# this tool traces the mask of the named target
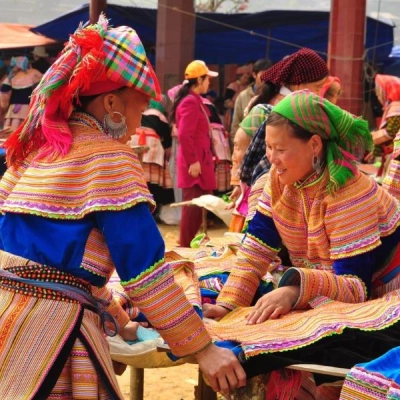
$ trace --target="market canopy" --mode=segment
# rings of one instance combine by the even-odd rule
[[[328,50],[329,24],[329,11],[274,11],[254,13],[225,14],[215,13],[197,13],[196,24],[195,49],[195,58],[204,60],[210,64],[239,64],[267,57],[273,61],[277,61],[303,47],[308,47],[318,52],[326,58]],[[137,31],[149,54],[150,58],[154,58],[156,43],[157,10],[108,4],[106,14],[113,26],[128,25]],[[393,46],[393,24],[366,17],[366,38],[365,42],[366,58],[377,63],[385,62]],[[81,21],[86,22],[89,18],[89,5],[84,5],[80,8],[32,29],[35,32],[59,41],[67,41],[70,33],[74,32]]]
[[[0,50],[23,48],[30,47],[53,44],[55,40],[46,37],[40,34],[37,34],[32,31],[33,25],[29,25],[6,23],[0,23]]]

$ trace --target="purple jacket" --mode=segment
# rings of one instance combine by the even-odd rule
[[[211,142],[209,128],[208,113],[202,102],[201,96],[192,92],[182,99],[176,110],[176,123],[178,132],[177,177],[177,183],[179,188],[189,188],[197,184],[204,190],[212,190],[216,189],[216,184],[214,168],[214,162],[211,147]],[[189,166],[199,160],[201,167],[201,174],[196,178],[191,177],[188,172]]]

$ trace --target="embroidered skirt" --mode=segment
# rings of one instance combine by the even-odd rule
[[[102,331],[100,317],[94,312],[84,308],[79,302],[67,298],[58,292],[15,282],[6,278],[0,278],[0,399],[7,399],[123,399],[116,380],[106,340]],[[38,275],[38,280],[45,279],[71,284],[70,276],[57,275],[58,270],[31,265],[20,267],[9,268],[11,257],[7,259],[7,266],[2,267],[20,276]],[[16,262],[20,261],[21,257],[15,257]]]

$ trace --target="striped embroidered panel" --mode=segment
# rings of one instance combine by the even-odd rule
[[[64,158],[59,158],[50,163],[39,161],[32,163],[33,154],[16,170],[10,169],[6,172],[0,186],[0,200],[3,212],[14,212],[39,215],[52,218],[67,219],[79,219],[92,212],[103,210],[119,210],[129,208],[140,202],[147,202],[154,208],[154,203],[151,195],[148,190],[138,158],[128,146],[118,142],[99,131],[95,131],[90,127],[83,127],[79,124],[72,124],[71,128],[74,134],[74,142],[70,151]]]

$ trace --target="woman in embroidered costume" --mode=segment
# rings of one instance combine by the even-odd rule
[[[400,78],[388,75],[376,74],[375,77],[375,89],[376,95],[383,108],[383,115],[378,130],[372,132],[373,141],[375,145],[381,147],[382,161],[381,166],[377,174],[382,180],[387,176],[389,165],[393,155],[393,142],[400,129]]]
[[[159,214],[163,205],[169,204],[174,202],[174,196],[171,178],[169,171],[168,162],[172,144],[171,129],[166,117],[166,96],[163,96],[162,100],[157,102],[152,99],[149,104],[148,108],[143,112],[140,126],[132,136],[130,142],[130,146],[147,145],[149,149],[142,154],[141,161],[146,181],[150,191],[156,203],[156,211],[154,212],[156,220],[159,218]]]
[[[34,88],[40,81],[43,74],[36,69],[30,66],[28,58],[24,56],[17,57],[11,57],[10,66],[12,69],[10,73],[0,86],[0,108],[5,109],[6,112],[4,124],[4,128],[10,128],[14,131],[23,121],[27,115],[29,107],[30,97]]]
[[[261,93],[252,99],[245,111],[245,117],[241,123],[238,134],[240,135],[244,132],[251,137],[251,141],[247,148],[240,165],[232,164],[232,183],[235,187],[230,197],[236,204],[236,211],[233,215],[233,229],[240,230],[245,226],[246,216],[243,211],[239,211],[238,207],[245,211],[247,209],[248,197],[250,193],[250,188],[256,181],[260,177],[269,170],[270,165],[265,155],[265,121],[274,105],[278,104],[286,95],[296,90],[307,89],[319,95],[328,75],[328,69],[324,60],[313,50],[304,48],[285,58],[268,69],[260,76],[263,86]]]
[[[395,198],[368,177],[358,171],[355,159],[371,147],[372,141],[367,122],[353,116],[326,100],[307,91],[299,91],[289,95],[276,106],[267,121],[266,132],[267,154],[272,166],[255,215],[251,221],[230,275],[214,305],[203,305],[205,316],[218,319],[226,316],[220,324],[212,325],[212,333],[221,339],[239,341],[247,356],[298,349],[349,328],[371,331],[387,328],[400,320],[399,293],[390,292],[399,288],[399,272],[400,204]],[[277,265],[273,263],[282,243],[286,246],[292,265],[283,275],[276,289],[260,298],[252,309],[243,308],[251,305],[260,280],[267,272],[272,272]],[[324,302],[317,300],[323,295]]]
[[[377,175],[383,177],[382,186],[388,190],[396,198],[400,199],[400,104],[400,78],[393,76],[377,74],[375,78],[376,90],[377,97],[383,106],[383,114],[379,130],[372,132],[374,143],[381,146],[382,150],[382,165]]]
[[[96,298],[113,300],[105,285],[116,268],[128,296],[166,340],[176,356],[194,355],[215,390],[225,391],[244,384],[245,375],[233,352],[214,346],[197,311],[188,301],[182,289],[175,281],[169,264],[164,261],[164,243],[148,208],[155,208],[137,157],[125,143],[139,125],[141,116],[151,98],[160,99],[158,82],[137,33],[129,27],[110,28],[103,15],[97,24],[79,28],[71,37],[62,54],[47,72],[33,94],[28,115],[24,122],[6,142],[8,169],[1,182],[0,263],[0,399],[47,398],[122,399],[113,370],[101,324],[109,331],[109,315],[113,316],[122,336],[126,338],[134,336],[136,327],[114,302],[108,307],[106,315]]]

